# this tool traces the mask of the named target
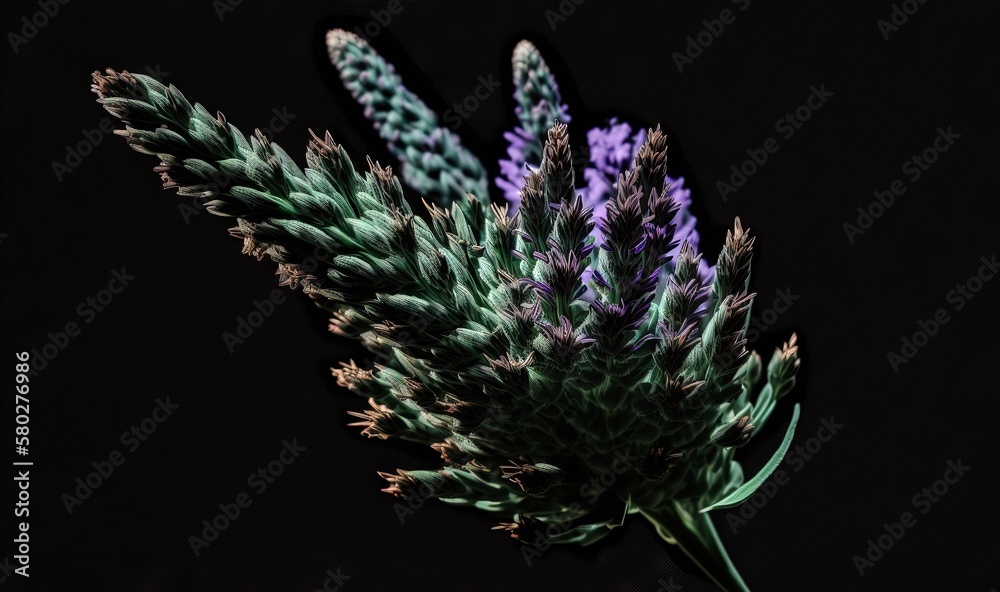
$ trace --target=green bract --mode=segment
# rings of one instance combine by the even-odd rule
[[[795,335],[770,358],[762,391],[754,393],[762,369],[760,356],[745,349],[752,295],[748,291],[753,240],[737,219],[718,259],[711,285],[698,276],[700,255],[685,241],[674,259],[674,215],[679,211],[666,182],[666,136],[651,128],[631,168],[619,177],[605,216],[596,220],[578,195],[566,124],[548,126],[539,166],[525,171],[517,214],[487,201],[480,165],[426,112],[416,119],[430,123],[405,142],[409,160],[420,161],[423,141],[437,176],[410,174],[411,185],[428,187],[427,218],[416,215],[392,171],[368,160],[368,171],[361,173],[328,133],[309,142],[304,170],[259,131],[248,138],[224,119],[147,76],[111,71],[94,74],[94,89],[106,109],[126,123],[120,133],[135,150],[157,156],[164,186],[205,199],[211,213],[237,218],[232,233],[244,240],[243,252],[277,262],[281,285],[299,287],[332,315],[331,331],[361,341],[378,362],[364,369],[349,361],[333,371],[340,384],[369,400],[370,409],[352,414],[369,437],[406,439],[434,447],[444,460],[440,469],[383,473],[390,493],[403,498],[431,497],[497,514],[501,528],[528,545],[595,542],[636,512],[649,519],[664,539],[681,547],[725,590],[747,590],[721,545],[706,510],[735,505],[748,497],[782,459],[798,416],[798,404],[782,445],[761,473],[746,483],[733,451],[748,442],[793,385],[799,364]],[[592,271],[593,302],[582,299],[584,270]],[[381,129],[413,119],[404,111],[393,111]],[[543,88],[521,95],[548,97]],[[602,245],[590,234],[598,223]]]

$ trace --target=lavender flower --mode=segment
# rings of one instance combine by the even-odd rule
[[[531,166],[517,184],[518,211],[463,192],[486,184],[473,156],[435,126],[433,118],[378,55],[350,33],[330,33],[331,57],[403,163],[409,183],[433,194],[423,217],[414,212],[398,178],[370,158],[362,172],[328,133],[310,140],[303,169],[259,130],[250,136],[152,77],[121,72],[94,73],[93,89],[106,109],[125,124],[118,132],[137,151],[157,157],[164,187],[207,199],[207,211],[237,221],[230,233],[242,240],[243,252],[276,263],[281,284],[300,289],[331,315],[330,331],[359,341],[379,363],[363,368],[351,361],[331,370],[339,385],[369,401],[367,409],[349,413],[368,438],[399,438],[427,445],[443,456],[440,469],[382,471],[386,493],[405,499],[434,499],[493,513],[529,557],[548,543],[592,544],[637,513],[648,519],[667,543],[680,547],[723,590],[749,590],[723,548],[707,511],[744,502],[771,474],[788,450],[799,414],[797,403],[780,447],[757,475],[747,481],[733,453],[748,443],[795,384],[799,361],[795,335],[772,355],[761,390],[761,357],[745,348],[752,297],[748,289],[754,240],[737,217],[710,277],[704,274],[691,219],[684,216],[687,192],[678,191],[666,173],[667,143],[660,127],[636,134],[617,120],[589,135],[592,166],[585,169],[586,189],[578,188],[565,111],[550,73],[529,43],[515,51],[515,81],[522,87],[515,153]],[[593,499],[585,486],[613,471],[617,478]]]

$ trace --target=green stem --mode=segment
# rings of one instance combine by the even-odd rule
[[[751,592],[729,557],[708,514],[699,512],[694,508],[686,509],[682,503],[673,500],[668,506],[651,511],[647,510],[639,510],[654,525],[659,535],[669,543],[677,545],[685,554],[689,556],[708,577],[725,592]]]

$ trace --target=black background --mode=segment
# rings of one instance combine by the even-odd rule
[[[31,578],[10,575],[4,589],[199,590],[316,590],[332,569],[350,577],[340,590],[654,590],[671,581],[685,592],[715,588],[637,516],[593,548],[554,547],[528,567],[519,544],[493,531],[491,516],[430,502],[400,524],[376,471],[435,467],[434,451],[359,437],[344,412],[365,404],[336,386],[327,368],[364,352],[325,333],[326,317],[297,291],[232,354],[221,338],[277,286],[272,265],[243,256],[225,221],[201,211],[186,224],[176,194],[160,190],[154,161],[109,135],[60,182],[51,167],[107,116],[89,89],[91,71],[108,67],[141,73],[157,65],[167,81],[246,131],[267,126],[275,108],[295,115],[274,138],[301,164],[309,129],[330,131],[361,164],[365,153],[395,165],[328,63],[323,40],[327,28],[364,26],[386,2],[243,2],[219,18],[210,0],[189,3],[69,2],[26,44],[2,49],[2,378],[13,392],[15,352],[42,347],[71,320],[83,328],[31,383]],[[997,278],[957,312],[945,296],[996,252],[997,6],[965,7],[929,0],[885,41],[876,22],[891,17],[892,2],[751,4],[744,12],[730,2],[630,4],[588,0],[552,29],[544,11],[560,9],[555,0],[515,8],[508,4],[402,2],[403,9],[371,42],[439,114],[472,92],[480,75],[505,82],[457,131],[495,176],[513,116],[509,55],[519,38],[534,40],[555,72],[572,116],[574,146],[583,145],[586,130],[613,114],[639,126],[661,122],[670,134],[670,172],[692,189],[704,250],[713,261],[735,215],[758,237],[753,280],[757,315],[786,287],[799,298],[754,345],[765,357],[795,330],[802,344],[801,382],[789,398],[804,404],[794,446],[816,435],[825,417],[845,425],[734,535],[720,510],[715,522],[736,564],[753,590],[965,590],[987,592],[1000,584],[997,537]],[[246,476],[278,457],[283,441],[295,438],[306,450],[196,559],[187,540],[247,487]],[[943,476],[947,461],[958,459],[972,468],[861,578],[851,558],[913,506],[911,497]],[[122,445],[119,437],[166,396],[181,407],[70,515],[60,497]],[[724,201],[715,186],[770,136],[782,146],[739,191]],[[851,244],[842,228],[897,178],[908,190]],[[792,407],[786,400],[759,440],[740,455],[748,476],[762,466],[779,442]],[[941,307],[951,319],[896,373],[886,358]],[[737,18],[680,74],[672,57],[727,7]],[[0,558],[13,554],[13,447],[5,435]],[[900,168],[949,125],[961,137],[915,182]],[[788,140],[775,131],[775,121],[804,103],[814,84],[834,95]],[[122,266],[136,279],[88,324],[76,306],[99,292]],[[3,32],[17,32],[39,5],[15,0],[0,8]],[[4,433],[13,433],[13,396],[2,403]]]

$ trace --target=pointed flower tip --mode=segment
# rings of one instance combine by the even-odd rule
[[[125,70],[118,72],[108,67],[102,75],[98,70],[92,73],[93,84],[91,86],[91,90],[99,96],[99,99],[104,99],[110,97],[137,97],[136,89],[139,84],[138,80],[130,73]]]
[[[326,43],[331,59],[336,60],[340,57],[341,52],[350,45],[358,47],[367,47],[368,45],[366,41],[355,33],[342,29],[331,29],[326,36]]]
[[[328,45],[332,45],[349,41],[355,41],[364,42],[362,38],[354,33],[346,30],[346,29],[335,28],[328,31],[326,38]]]
[[[535,45],[525,38],[517,43],[513,51],[513,61],[517,62],[525,60],[530,54],[537,54],[539,53]]]
[[[750,229],[744,227],[739,217],[736,215],[734,222],[733,236],[738,237],[749,234]]]
[[[794,358],[798,358],[798,352],[797,335],[793,333],[789,340],[783,344],[780,348],[776,348],[776,354],[784,360],[789,360]]]
[[[712,442],[716,445],[725,448],[732,448],[741,447],[749,441],[755,427],[749,415],[744,415],[727,423],[715,431],[711,437]]]
[[[311,136],[316,149],[332,152],[338,149],[338,145],[337,145],[329,131],[325,131],[322,138],[318,135],[309,127],[308,131]],[[220,123],[224,123],[221,120]]]

